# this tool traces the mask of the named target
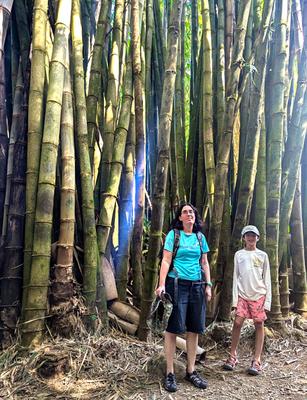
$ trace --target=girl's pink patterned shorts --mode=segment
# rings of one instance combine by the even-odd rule
[[[255,321],[265,321],[267,318],[266,313],[264,309],[265,296],[260,297],[257,301],[246,300],[239,296],[237,305],[236,314],[236,315],[241,317],[243,318],[252,319]]]

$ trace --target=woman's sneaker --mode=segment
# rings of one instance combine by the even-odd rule
[[[203,389],[207,388],[208,384],[208,383],[205,379],[198,375],[199,374],[195,371],[191,372],[193,373],[186,373],[185,379],[193,384],[195,387]]]
[[[164,388],[169,392],[175,392],[177,389],[177,384],[175,376],[176,375],[172,373],[168,373],[165,379],[164,384]]]

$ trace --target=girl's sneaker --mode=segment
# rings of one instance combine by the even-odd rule
[[[235,367],[238,363],[236,356],[234,356],[230,355],[224,364],[223,367],[224,370],[233,371]]]
[[[250,367],[248,368],[247,373],[251,375],[255,376],[260,374],[262,368],[261,367],[261,363],[255,360],[253,360]]]

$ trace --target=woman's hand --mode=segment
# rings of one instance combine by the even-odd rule
[[[161,294],[164,293],[165,293],[165,285],[160,285],[156,290],[155,292],[157,296],[161,297]]]
[[[209,302],[211,300],[212,296],[212,291],[211,286],[209,286],[207,285],[205,289],[206,300]]]

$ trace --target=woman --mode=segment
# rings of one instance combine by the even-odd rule
[[[168,234],[165,241],[159,281],[159,286],[155,292],[159,297],[163,291],[170,294],[173,300],[173,310],[166,329],[164,345],[166,360],[166,375],[164,386],[167,391],[175,392],[177,388],[173,362],[176,345],[176,335],[186,332],[187,354],[187,367],[185,379],[197,387],[203,389],[207,387],[207,381],[199,376],[195,370],[196,351],[198,344],[198,335],[204,332],[205,324],[205,297],[209,302],[211,298],[211,290],[210,271],[207,256],[209,249],[204,235],[200,233],[201,229],[201,221],[197,211],[191,204],[187,203],[179,207],[172,225],[172,229]],[[175,229],[180,231],[179,246],[175,257],[172,261],[175,237]],[[205,278],[205,291],[202,279],[202,272]]]

